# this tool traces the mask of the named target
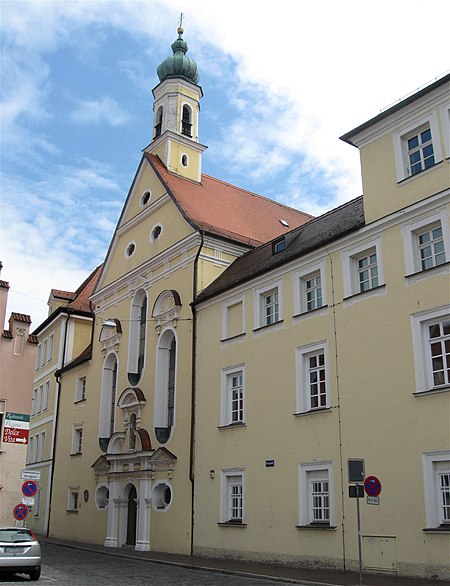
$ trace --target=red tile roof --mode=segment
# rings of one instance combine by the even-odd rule
[[[68,305],[69,308],[82,311],[91,312],[90,302],[89,299],[92,294],[99,277],[102,265],[99,265],[85,280],[78,288],[74,294],[74,299]]]
[[[289,207],[277,202],[206,175],[202,174],[201,184],[169,172],[157,156],[147,153],[143,154],[151,165],[187,220],[197,228],[226,238],[253,246],[258,246],[311,220],[313,216]],[[287,226],[282,224],[281,221],[287,222]]]
[[[51,295],[55,298],[67,300],[73,300],[76,293],[72,292],[55,289],[51,289]]]
[[[16,321],[27,323],[31,324],[31,317],[29,316],[30,315],[13,312],[11,314],[11,318]]]

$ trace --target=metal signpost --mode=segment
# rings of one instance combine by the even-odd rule
[[[360,509],[359,500],[363,495],[362,486],[361,484],[364,480],[365,474],[364,459],[352,459],[354,458],[348,460],[348,479],[349,483],[354,483],[355,486],[354,495],[352,493],[354,492],[349,490],[349,495],[354,498],[356,498],[357,512],[357,525],[358,543],[359,565],[359,572],[360,586],[363,586],[362,557],[361,538]]]

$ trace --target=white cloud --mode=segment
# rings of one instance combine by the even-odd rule
[[[105,96],[98,100],[84,101],[79,101],[76,107],[70,115],[72,122],[79,124],[94,124],[98,125],[105,124],[112,126],[124,126],[132,117],[111,97]]]

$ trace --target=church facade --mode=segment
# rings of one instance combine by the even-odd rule
[[[364,195],[317,218],[202,174],[202,154],[206,147],[199,142],[200,89],[196,63],[188,58],[181,28],[172,53],[158,68],[159,83],[154,90],[154,126],[150,145],[145,147],[90,301],[94,319],[91,341],[78,356],[59,367],[58,439],[55,454],[49,535],[119,547],[326,567],[353,569],[359,564],[354,499],[349,497],[348,462],[363,461],[365,477],[373,477],[381,493],[361,497],[363,562],[366,571],[445,577],[450,528],[450,438],[448,422],[450,381],[449,232],[449,77],[443,78],[345,135],[342,139],[360,149]]]

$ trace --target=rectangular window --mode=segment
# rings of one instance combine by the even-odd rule
[[[45,365],[47,358],[47,344],[48,344],[47,340],[44,340],[42,347],[41,356],[41,364],[39,365],[43,366]]]
[[[40,511],[40,501],[41,493],[41,489],[40,487],[34,497],[34,503],[32,509],[32,510],[34,517],[39,517]]]
[[[38,344],[36,356],[36,364],[35,369],[38,370],[40,366],[41,360],[41,353],[42,345],[40,344]]]
[[[241,300],[225,303],[222,307],[222,339],[232,338],[233,337],[238,336],[244,333],[244,303],[242,299]]]
[[[320,272],[310,276],[304,280],[305,295],[306,301],[306,310],[309,311],[322,307],[322,289]]]
[[[79,502],[79,489],[78,487],[74,488],[73,487],[69,487],[68,492],[68,511],[75,512],[79,511],[78,510]]]
[[[382,265],[382,257],[381,236],[377,238],[347,249],[343,251],[343,262],[344,296],[349,297],[359,294],[368,292],[375,289],[384,284],[384,277]]]
[[[221,377],[221,425],[226,426],[236,424],[244,423],[245,419],[245,370],[242,364],[222,370]]]
[[[38,390],[36,387],[34,390],[33,388],[32,399],[31,410],[31,414],[33,417],[36,413],[37,401],[37,396]]]
[[[449,387],[450,383],[450,306],[443,308],[419,313],[411,316],[412,338],[414,353],[414,362],[416,378],[416,392],[420,393]]]
[[[30,435],[28,443],[27,457],[26,462],[27,460],[27,464],[31,464],[33,461],[34,438],[34,437]]]
[[[42,402],[42,409],[47,411],[49,402],[50,385],[50,381],[46,381],[44,387],[44,392]]]
[[[36,435],[34,438],[34,444],[33,457],[32,462],[37,462],[39,458],[40,450],[40,436],[41,435],[37,434]]]
[[[262,296],[263,318],[263,325],[269,325],[278,321],[279,321],[279,309],[278,296],[278,292],[276,289]]]
[[[79,427],[76,428],[75,427],[73,431],[72,446],[72,454],[78,454],[82,453],[83,432],[83,428]]]
[[[39,385],[37,392],[36,399],[36,414],[37,414],[41,413],[42,407],[42,401],[44,389],[44,385]]]
[[[42,462],[44,460],[45,446],[46,433],[42,431],[41,435],[39,447],[38,461]]]
[[[446,527],[448,528],[450,524],[450,451],[442,451],[423,454],[424,489],[425,499],[425,507],[427,528]]]
[[[85,400],[86,396],[86,377],[85,376],[81,377],[77,380],[76,395],[76,402]]]
[[[54,334],[51,334],[49,337],[48,350],[48,356],[47,361],[49,362],[52,360],[53,356],[54,337]]]
[[[240,524],[244,523],[244,483],[243,470],[227,470],[222,472],[222,498],[221,523]]]
[[[325,407],[327,403],[326,378],[325,361],[325,355],[323,351],[319,351],[307,355],[308,370],[309,402],[310,409]]]
[[[327,344],[325,341],[320,343],[300,348],[297,349],[297,407],[299,412],[306,412],[328,408],[330,406],[328,377],[327,356]]]
[[[378,286],[378,272],[376,251],[356,259],[357,261],[357,267],[359,287],[359,291],[363,292]]]
[[[442,226],[439,224],[425,229],[417,233],[418,245],[418,249],[420,260],[420,267],[422,271],[442,264],[446,262]]]
[[[431,133],[431,129],[428,127],[424,128],[405,139],[407,144],[408,168],[410,175],[414,175],[429,167],[433,166],[435,162],[433,145]]]
[[[450,319],[444,319],[428,325],[428,330],[430,354],[433,387],[437,387],[450,384]]]
[[[244,400],[243,377],[242,372],[231,375],[228,375],[231,413],[231,423],[243,422],[244,417]]]
[[[332,491],[333,481],[332,466],[331,462],[316,462],[318,463],[301,464],[299,468],[299,491],[300,505],[299,509],[300,525],[305,526],[311,525],[334,526],[334,504]]]

